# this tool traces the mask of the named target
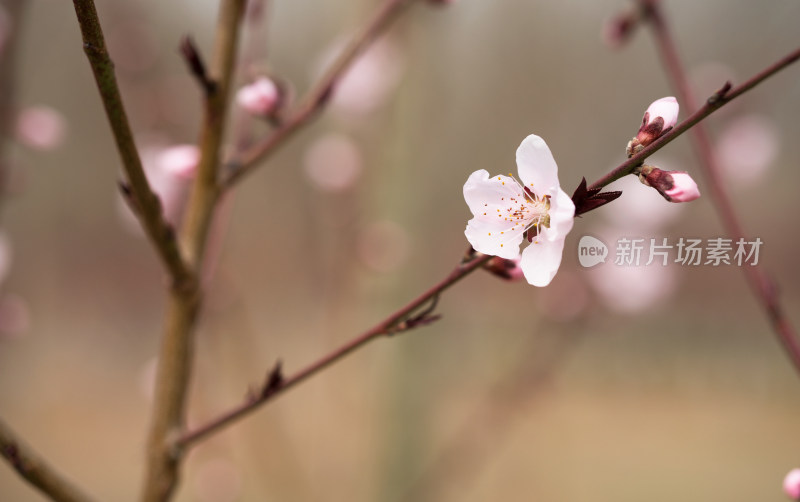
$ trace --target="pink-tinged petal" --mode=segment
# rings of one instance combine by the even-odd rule
[[[263,116],[268,115],[275,111],[281,100],[281,92],[278,86],[270,79],[266,77],[261,77],[249,85],[243,87],[237,92],[236,101],[240,106],[251,114]]]
[[[793,469],[785,476],[783,484],[784,492],[791,498],[795,500],[800,499],[800,469],[797,468]]]
[[[510,177],[499,175],[490,177],[486,170],[477,170],[469,177],[463,188],[464,198],[474,216],[481,220],[492,221],[499,219],[498,214],[505,213],[509,206],[516,200],[523,201],[525,197],[517,182]]]
[[[664,192],[670,202],[687,202],[692,201],[700,197],[700,193],[696,183],[687,172],[672,172],[670,173],[673,183],[672,188],[667,190]]]
[[[559,187],[557,169],[557,165],[550,150],[545,142],[540,136],[530,135],[523,140],[516,153],[516,159],[520,181],[527,187],[534,191],[537,195],[554,194]]]
[[[196,145],[188,144],[182,144],[169,147],[161,152],[156,159],[158,168],[169,174],[181,177],[185,179],[193,179],[198,164],[200,159],[200,150]]]
[[[565,242],[563,238],[555,241],[536,240],[523,250],[520,265],[525,277],[529,284],[539,287],[544,287],[548,285],[556,274],[562,259],[563,249]]]
[[[519,250],[520,245],[523,239],[523,230],[518,227],[516,231],[512,231],[509,222],[498,222],[481,220],[476,217],[468,221],[465,231],[465,236],[475,250],[482,253],[508,259],[515,259],[520,255]]]
[[[540,234],[540,238],[550,241],[563,240],[573,227],[574,221],[575,206],[572,200],[564,191],[559,188],[557,193],[551,199],[551,207],[549,212],[550,220],[550,224],[549,228],[542,228]]]
[[[649,115],[647,123],[648,124],[652,123],[657,117],[661,117],[664,120],[663,131],[676,125],[678,119],[679,109],[679,105],[675,97],[665,97],[651,103],[646,112]]]

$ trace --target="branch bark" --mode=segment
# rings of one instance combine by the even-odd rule
[[[7,424],[0,420],[0,455],[25,479],[34,487],[54,501],[61,502],[90,502],[92,499],[59,473],[43,459],[32,449],[19,439]]]
[[[175,442],[185,426],[186,405],[193,358],[194,334],[202,297],[202,285],[198,279],[191,287],[173,288],[169,296],[165,331],[160,352],[153,412],[148,444],[148,463],[142,498],[144,502],[168,501],[178,483],[180,465],[183,458],[183,451]],[[219,194],[217,177],[221,147],[224,137],[232,76],[235,64],[242,17],[246,2],[242,0],[224,0],[221,4],[209,77],[215,85],[204,94],[204,120],[199,143],[201,154],[180,237],[182,251],[193,274],[198,278],[202,276],[203,259],[209,230]]]
[[[732,88],[729,82],[713,95],[707,99],[703,106],[698,109],[687,118],[672,129],[649,145],[640,152],[618,166],[593,184],[589,188],[601,188],[631,173],[637,167],[641,166],[647,158],[662,148],[682,134],[697,125],[704,119],[726,104],[735,99],[793,63],[800,59],[800,47],[738,86]]]
[[[362,30],[352,41],[319,81],[313,87],[291,115],[277,128],[264,138],[236,156],[228,162],[231,172],[223,182],[223,188],[230,188],[254,170],[256,164],[265,159],[280,147],[293,134],[312,121],[328,101],[340,79],[356,60],[374,40],[416,0],[386,0]]]
[[[725,186],[718,159],[708,132],[704,124],[699,124],[691,130],[690,136],[697,156],[708,183],[714,204],[719,214],[726,232],[735,241],[745,238],[745,233]],[[761,266],[741,267],[751,288],[765,311],[774,331],[797,372],[800,373],[800,343],[795,329],[787,317],[779,301],[775,284]],[[679,98],[690,111],[697,109],[685,70],[658,0],[638,0],[644,12],[644,19],[651,27],[655,35],[656,43],[668,75]],[[726,102],[752,88],[768,76],[800,58],[800,48],[771,67],[772,72],[766,71],[728,93],[727,97],[721,98]]]
[[[114,66],[107,49],[96,9],[93,0],[73,0],[75,10],[82,34],[85,53],[91,66],[129,185],[129,189],[135,206],[137,216],[167,269],[175,287],[190,287],[195,279],[180,254],[174,230],[164,219],[159,198],[152,190],[145,175],[121,97],[114,72]]]
[[[280,378],[269,387],[267,392],[263,392],[229,411],[222,414],[181,437],[179,443],[184,449],[231,424],[284,392],[325,369],[378,337],[392,335],[413,327],[404,328],[402,323],[410,316],[428,302],[436,298],[444,291],[489,261],[493,256],[480,255],[458,266],[444,279],[406,305],[372,327],[288,378]]]

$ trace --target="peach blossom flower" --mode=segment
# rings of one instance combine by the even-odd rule
[[[555,161],[544,140],[537,135],[529,135],[521,144],[517,151],[516,159],[521,183],[511,176],[490,176],[486,170],[475,171],[468,179],[463,190],[465,199],[473,215],[464,233],[474,249],[482,253],[508,259],[515,259],[520,256],[520,246],[526,236],[531,243],[522,253],[520,265],[529,284],[542,287],[549,284],[560,266],[566,236],[573,226],[575,207],[570,197],[560,188]]]

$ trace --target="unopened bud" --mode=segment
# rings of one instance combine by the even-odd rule
[[[284,100],[284,92],[281,86],[271,79],[267,77],[260,77],[252,83],[239,89],[236,95],[236,101],[241,107],[253,115],[268,117],[273,117],[283,104]]]
[[[629,157],[637,153],[642,149],[673,128],[677,122],[679,110],[679,105],[677,101],[674,97],[665,97],[651,103],[644,115],[638,134],[628,145],[627,153]]]
[[[785,477],[783,483],[784,492],[793,500],[800,500],[800,469],[796,468],[790,471]]]
[[[643,184],[655,188],[667,201],[676,203],[692,201],[700,197],[700,193],[696,183],[688,173],[676,171],[664,171],[656,167],[644,165],[641,169],[639,176]]]
[[[493,257],[483,266],[487,271],[499,277],[509,281],[517,281],[525,277],[524,276],[520,264],[520,258],[512,259],[508,259],[497,257]]]

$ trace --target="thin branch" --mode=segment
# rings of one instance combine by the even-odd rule
[[[202,285],[198,280],[193,289],[171,290],[168,302],[165,330],[160,351],[152,420],[148,442],[148,462],[142,496],[143,502],[158,502],[170,499],[178,482],[180,468],[183,457],[181,449],[176,449],[174,440],[185,427],[186,404],[194,351],[194,333],[202,296]],[[235,64],[242,17],[246,2],[242,0],[223,0],[220,6],[214,49],[209,74],[204,78],[215,83],[204,95],[204,119],[199,143],[201,154],[180,238],[181,247],[195,277],[201,277],[207,238],[219,194],[217,175],[221,148],[224,137],[230,89]]]
[[[690,136],[701,166],[707,179],[714,205],[717,209],[726,232],[735,242],[745,238],[745,233],[724,185],[723,176],[707,130],[703,124],[698,124],[692,131]],[[742,267],[751,288],[765,310],[774,330],[796,370],[800,373],[800,343],[796,331],[788,319],[779,301],[775,284],[760,266]],[[697,108],[682,64],[668,26],[657,0],[639,0],[645,14],[645,19],[652,27],[661,56],[668,74],[680,99],[690,111]],[[734,89],[720,99],[723,103],[731,100],[752,88],[769,76],[800,58],[800,48],[749,81]],[[720,107],[721,104],[710,105],[706,104],[703,108],[710,106]]]
[[[282,123],[266,137],[232,159],[228,163],[232,171],[223,182],[223,188],[230,188],[254,169],[257,162],[264,160],[296,132],[313,119],[328,101],[335,89],[337,83],[354,62],[378,36],[416,0],[386,0],[363,30],[358,34],[324,75],[312,88],[304,99]]]
[[[53,500],[59,502],[88,502],[93,499],[85,494],[55,470],[34,451],[22,441],[18,437],[7,424],[0,420],[0,455],[25,479],[34,487]]]
[[[249,400],[211,420],[207,423],[183,435],[178,442],[181,448],[188,447],[231,424],[284,392],[314,375],[380,336],[394,334],[393,329],[421,307],[447,289],[491,259],[489,255],[480,255],[470,261],[459,265],[443,280],[397,311],[367,330],[293,375],[282,379],[271,387],[271,392],[265,392]]]
[[[92,69],[112,131],[132,195],[139,210],[136,214],[165,265],[176,287],[186,287],[194,282],[194,277],[186,265],[180,253],[173,229],[164,219],[159,199],[152,190],[145,175],[121,97],[114,72],[114,66],[106,47],[98,16],[93,0],[72,0],[83,37],[84,49]]]
[[[395,313],[369,330],[354,338],[297,373],[285,379],[271,392],[259,398],[251,399],[181,437],[177,443],[182,447],[188,447],[209,435],[218,431],[264,404],[284,391],[310,377],[381,335],[389,334],[400,322],[451,285],[489,261],[490,256],[480,256],[455,269],[447,278]],[[694,126],[717,109],[754,87],[765,79],[781,70],[800,57],[800,48],[790,55],[769,67],[738,87],[731,89],[729,84],[708,99],[704,107],[633,157],[593,184],[589,189],[599,189],[631,172],[636,167],[642,164],[646,158]]]
[[[728,83],[706,100],[703,106],[693,113],[686,119],[638,153],[611,171],[589,187],[591,189],[599,189],[629,174],[637,167],[642,165],[646,159],[685,132],[695,126],[701,121],[726,104],[750,90],[768,78],[800,59],[800,47],[783,58],[763,70],[737,87],[733,87]]]

